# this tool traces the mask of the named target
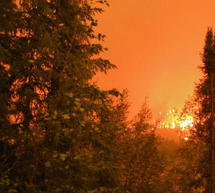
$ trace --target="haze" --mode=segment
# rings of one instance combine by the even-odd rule
[[[120,89],[127,88],[129,91],[129,99],[132,104],[130,110],[132,114],[138,111],[146,96],[149,96],[150,106],[154,112],[164,111],[171,107],[181,108],[185,100],[192,94],[194,87],[194,82],[197,82],[201,76],[198,66],[201,65],[201,54],[204,43],[205,35],[208,27],[213,27],[215,20],[214,8],[215,6],[215,1],[209,0],[201,1],[203,0],[179,0],[181,1],[172,0],[110,0],[111,7],[107,8],[100,18],[99,30],[107,35],[104,45],[109,49],[106,56],[110,61],[118,66],[118,69],[110,72],[106,75],[98,75],[97,78],[99,85],[106,89],[114,87]]]

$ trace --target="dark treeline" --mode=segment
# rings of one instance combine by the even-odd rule
[[[212,193],[211,153],[211,96],[210,89],[211,75],[215,58],[215,45],[214,35],[211,28],[208,32],[203,57],[203,63],[202,70],[204,74],[204,78],[196,89],[194,100],[185,110],[193,110],[197,121],[189,142],[178,142],[163,140],[155,135],[156,127],[151,120],[151,111],[145,102],[140,111],[132,121],[127,120],[128,107],[127,91],[120,92],[115,89],[109,90],[102,90],[92,80],[96,73],[101,72],[105,73],[116,66],[100,56],[106,50],[101,44],[105,36],[95,31],[97,24],[95,16],[103,11],[101,7],[109,4],[104,0],[22,0],[18,3],[11,0],[0,0],[0,193],[174,193]]]

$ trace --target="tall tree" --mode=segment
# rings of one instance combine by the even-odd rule
[[[103,124],[103,114],[115,111],[110,105],[112,97],[119,95],[117,91],[103,91],[90,81],[98,71],[105,72],[115,66],[105,59],[101,58],[99,54],[104,51],[104,47],[100,44],[104,37],[103,35],[94,31],[97,21],[94,17],[96,13],[101,13],[102,9],[96,5],[101,4],[107,4],[106,0],[99,1],[53,0],[20,0],[19,8],[10,1],[0,0],[1,19],[0,26],[0,80],[5,84],[0,84],[0,100],[1,106],[0,127],[1,131],[0,146],[4,151],[0,158],[2,162],[1,169],[1,192],[47,192],[112,192],[116,190],[116,184],[113,174],[114,169],[113,159],[101,158],[106,153],[111,156],[110,152],[106,145],[113,135],[100,135],[104,132],[108,133],[109,124]],[[112,132],[119,127],[112,125]]]
[[[203,64],[201,68],[203,74],[203,78],[196,88],[196,99],[198,106],[199,104],[199,109],[197,114],[198,120],[196,125],[195,138],[196,140],[200,140],[207,148],[201,156],[202,156],[201,160],[205,160],[204,169],[200,168],[202,178],[206,179],[207,183],[205,192],[212,192],[213,181],[212,179],[214,174],[213,173],[212,167],[214,167],[212,163],[212,151],[214,151],[212,147],[213,142],[212,139],[213,120],[213,106],[212,108],[214,91],[211,85],[214,85],[214,78],[213,78],[215,70],[215,42],[213,30],[209,28],[206,36],[204,49],[202,57]]]

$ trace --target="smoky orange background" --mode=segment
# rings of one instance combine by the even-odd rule
[[[200,54],[203,50],[205,35],[208,27],[213,27],[215,24],[215,1],[211,0],[115,0],[110,0],[110,7],[106,8],[104,13],[99,18],[99,31],[107,35],[104,44],[109,50],[105,55],[110,61],[118,66],[118,70],[112,70],[106,75],[99,74],[95,79],[101,87],[106,89],[115,88],[121,89],[126,88],[129,90],[129,99],[131,103],[130,110],[132,114],[136,113],[140,108],[146,96],[149,97],[149,102],[154,114],[160,111],[164,111],[171,107],[181,108],[188,97],[192,95],[194,88],[194,82],[198,82],[201,74],[198,68],[202,63]]]

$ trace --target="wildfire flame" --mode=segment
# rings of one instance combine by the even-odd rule
[[[193,126],[193,122],[194,122],[193,116],[189,115],[183,115],[183,119],[180,115],[182,113],[179,113],[176,109],[172,109],[170,110],[169,110],[165,113],[161,113],[160,111],[159,115],[161,116],[160,121],[161,119],[159,126],[160,128],[177,129],[181,132],[181,134],[183,137],[185,141],[189,140],[190,130]]]
[[[182,130],[183,131],[192,127],[193,127],[193,117],[188,115],[187,115],[185,120],[184,120],[180,122],[180,126]]]

